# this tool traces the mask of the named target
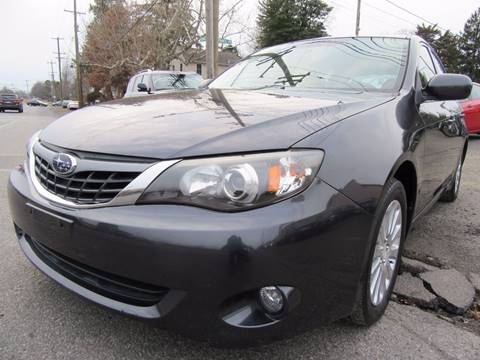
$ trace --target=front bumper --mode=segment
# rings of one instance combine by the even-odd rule
[[[194,207],[170,205],[140,205],[84,209],[62,208],[52,204],[37,194],[24,171],[20,169],[11,173],[8,189],[10,207],[22,250],[38,268],[65,287],[94,302],[120,312],[147,320],[195,338],[237,343],[250,343],[291,335],[326,321],[334,320],[350,314],[366,261],[372,217],[360,207],[318,178],[304,193],[271,206],[238,213],[222,213]],[[261,286],[275,285],[295,288],[296,299],[281,318],[272,318],[264,314],[254,295]],[[112,289],[112,283],[142,290],[165,290],[154,304],[131,301]],[[48,253],[89,274],[91,282],[83,282],[48,258]]]

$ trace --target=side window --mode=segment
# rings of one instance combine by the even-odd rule
[[[418,67],[418,71],[420,78],[422,88],[425,88],[428,84],[429,80],[435,75],[435,68],[431,58],[429,50],[424,46],[419,47]]]

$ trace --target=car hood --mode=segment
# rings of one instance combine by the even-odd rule
[[[326,93],[320,97],[292,96],[281,93],[267,93],[256,91],[241,91],[210,89],[202,91],[186,91],[178,93],[121,99],[82,109],[64,116],[48,126],[40,135],[41,141],[66,149],[99,153],[162,159],[257,151],[286,149],[302,139],[334,123],[390,100],[392,96],[382,95],[342,93]]]

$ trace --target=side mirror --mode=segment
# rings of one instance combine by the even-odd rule
[[[142,83],[139,83],[137,86],[138,91],[141,92],[148,92],[148,88],[147,88],[146,84]]]
[[[214,80],[212,79],[205,79],[200,82],[198,87],[201,89],[207,88],[209,84]]]
[[[468,76],[457,74],[439,74],[432,77],[424,91],[429,95],[438,100],[459,100],[469,97],[472,89],[472,81]]]

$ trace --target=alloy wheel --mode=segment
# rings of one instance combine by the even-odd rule
[[[377,237],[370,273],[370,295],[371,303],[375,306],[379,305],[384,299],[387,294],[393,278],[399,255],[399,251],[402,232],[402,223],[403,219],[401,203],[397,200],[393,200],[389,205],[385,211]]]

